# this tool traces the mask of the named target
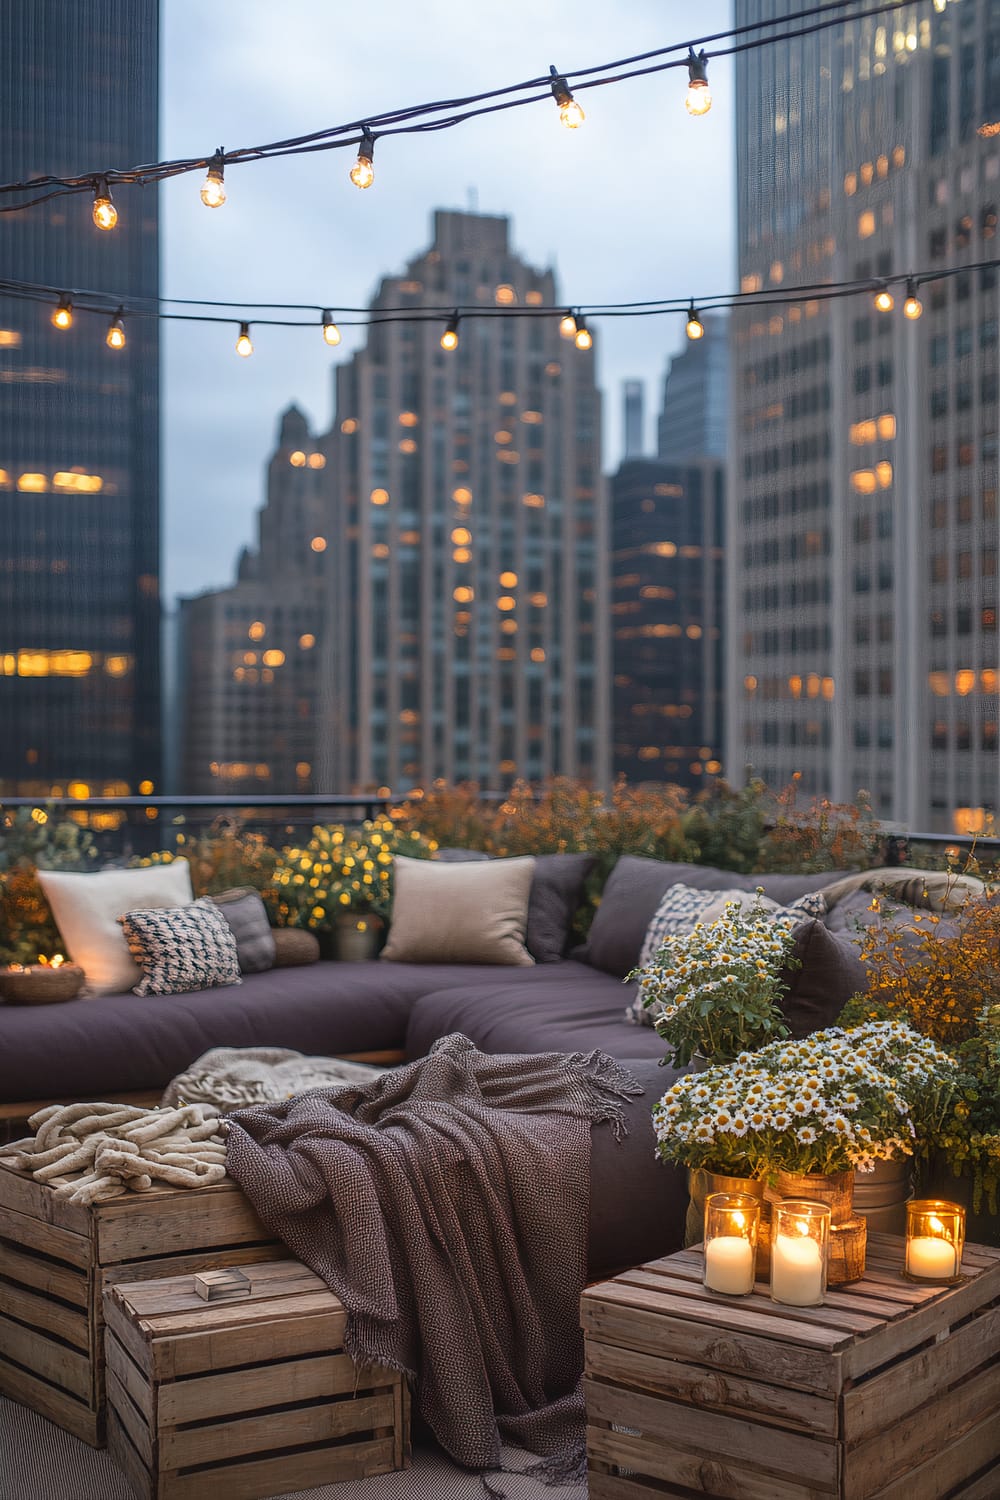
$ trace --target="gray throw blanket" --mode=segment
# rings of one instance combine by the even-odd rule
[[[625,1129],[622,1099],[643,1090],[627,1072],[605,1054],[496,1056],[480,1053],[457,1033],[440,1040],[429,1056],[359,1088],[319,1089],[270,1106],[243,1110],[229,1117],[227,1165],[262,1219],[339,1296],[348,1312],[346,1348],[358,1363],[379,1363],[406,1373],[414,1383],[417,1409],[449,1456],[469,1469],[498,1469],[503,1441],[543,1456],[539,1472],[553,1481],[582,1473],[584,1420],[579,1299],[586,1273],[591,1125],[607,1121],[619,1138]]]

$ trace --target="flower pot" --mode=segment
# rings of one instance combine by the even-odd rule
[[[828,1285],[840,1285],[859,1279],[864,1275],[867,1235],[867,1220],[853,1211],[854,1172],[849,1169],[843,1172],[828,1174],[778,1171],[775,1187],[767,1190],[765,1197],[771,1202],[787,1199],[800,1199],[827,1204],[831,1210],[830,1256],[828,1274]],[[770,1247],[770,1223],[762,1221],[762,1236]]]
[[[384,924],[381,917],[368,913],[345,912],[336,916],[334,927],[334,954],[337,960],[351,962],[371,961],[377,957],[381,947]]]
[[[896,1160],[878,1161],[872,1173],[856,1172],[854,1178],[853,1206],[855,1212],[865,1217],[869,1231],[902,1235],[905,1230],[905,1205],[912,1192],[912,1157]]]
[[[737,1194],[742,1193],[757,1197],[763,1204],[764,1198],[764,1182],[755,1179],[731,1176],[700,1168],[688,1170],[689,1205],[687,1213],[684,1243],[685,1247],[701,1242],[703,1237],[705,1200],[712,1194],[717,1193]]]

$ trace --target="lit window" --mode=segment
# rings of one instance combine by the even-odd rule
[[[42,473],[27,472],[20,475],[17,482],[17,489],[22,492],[41,493],[48,491],[48,478]]]
[[[857,175],[853,172],[848,172],[844,178],[844,191],[846,196],[853,196],[857,190]]]
[[[516,586],[518,581],[517,573],[506,571],[499,574],[499,582],[501,586],[508,589]]]
[[[542,413],[534,410],[527,410],[521,413],[521,421],[526,424],[531,425],[537,425],[542,423]]]
[[[398,446],[401,453],[409,455],[417,452],[417,444],[415,440],[411,438],[407,438],[400,441]]]
[[[327,543],[326,539],[320,536],[312,537],[310,544],[311,549],[316,553],[321,553],[325,551],[327,547]]]
[[[503,633],[508,634],[516,633],[518,629],[517,623],[513,619],[507,618],[501,622],[500,628]]]
[[[526,295],[526,302],[530,305],[542,305],[544,300],[542,292],[538,290],[529,290]]]
[[[495,432],[494,437],[495,441],[499,444],[509,444],[512,440],[512,435],[510,431],[502,429]]]
[[[248,635],[251,640],[261,640],[264,636],[266,632],[266,627],[264,623],[260,621],[253,621],[248,630]]]
[[[858,237],[861,239],[866,239],[874,235],[876,226],[874,211],[867,210],[858,216]]]
[[[308,462],[308,466],[314,470],[318,470],[324,468],[326,464],[326,460],[325,455],[315,452],[309,455]]]
[[[874,168],[872,162],[864,162],[860,169],[860,174],[861,182],[866,186],[870,185],[873,180],[874,174]]]
[[[453,552],[453,559],[456,563],[463,564],[467,564],[471,559],[471,553],[469,549],[464,547],[458,547]]]
[[[557,377],[561,372],[561,365],[555,361],[551,361],[545,365],[545,373],[551,377]]]
[[[152,794],[154,790],[154,784],[152,780],[146,779],[139,783],[138,790],[141,795],[147,796]]]
[[[290,454],[289,459],[290,464],[294,467],[303,467],[306,463],[306,456],[304,452],[300,450],[295,450]]]
[[[262,658],[264,665],[271,667],[275,667],[284,664],[285,660],[285,654],[282,650],[276,649],[271,649],[264,652]]]
[[[0,329],[0,347],[5,348],[13,348],[20,347],[22,341],[22,337],[20,332],[12,330]]]
[[[858,494],[870,494],[875,491],[877,482],[875,474],[870,468],[853,471],[850,477],[851,486]]]
[[[498,305],[510,305],[516,302],[516,294],[515,290],[512,286],[505,284],[501,284],[496,289],[495,296],[495,300]]]
[[[416,427],[420,421],[418,415],[414,412],[406,410],[400,413],[399,418],[399,424],[405,427],[410,428]]]
[[[377,543],[372,546],[372,556],[377,559],[384,559],[389,557],[390,553],[390,549],[388,545],[384,543]]]
[[[472,502],[472,491],[464,487],[454,489],[452,497],[455,502],[460,505],[466,505]]]
[[[245,665],[252,666],[256,664],[257,660],[257,653],[248,651],[243,654],[243,661]]]
[[[783,263],[780,261],[775,261],[770,265],[769,276],[772,283],[779,284],[783,281],[784,273]]]
[[[343,421],[340,428],[341,432],[346,435],[353,435],[358,429],[359,424],[356,418],[348,418]]]
[[[510,611],[516,608],[516,600],[511,596],[505,595],[498,598],[497,603],[497,608],[502,611]]]
[[[515,392],[511,391],[504,391],[500,393],[499,400],[500,404],[506,406],[512,406],[517,404],[517,397]]]
[[[544,507],[545,501],[542,495],[534,493],[528,493],[523,496],[523,504],[529,508],[540,508]]]
[[[546,658],[546,654],[543,648],[539,647],[533,647],[530,652],[530,659],[538,664],[544,662]]]
[[[536,592],[529,595],[529,601],[532,606],[540,609],[546,607],[548,602],[547,595],[543,592]]]
[[[296,776],[300,779],[307,779],[311,774],[311,763],[305,761],[301,761],[296,764],[295,768]]]
[[[305,633],[299,636],[298,644],[300,649],[307,650],[312,649],[315,644],[315,636],[310,633]]]
[[[371,491],[370,498],[371,504],[379,506],[386,505],[389,501],[389,494],[385,489],[377,488]]]
[[[471,542],[472,538],[471,532],[466,527],[457,527],[452,530],[450,538],[453,544],[460,546],[466,546]]]
[[[456,602],[463,603],[467,603],[474,599],[474,591],[472,587],[463,585],[454,589],[453,593],[453,597]]]
[[[892,485],[893,477],[893,471],[892,464],[887,461],[881,461],[876,465],[875,472],[879,486],[882,488],[887,488]]]
[[[878,436],[884,440],[893,440],[896,436],[896,420],[893,414],[889,413],[884,413],[879,415],[877,423]]]

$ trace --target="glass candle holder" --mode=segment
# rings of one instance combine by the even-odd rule
[[[717,1193],[708,1196],[705,1203],[704,1230],[704,1250],[705,1258],[703,1282],[707,1290],[730,1295],[746,1295],[753,1291],[761,1205],[759,1199],[746,1194]]]
[[[928,1199],[914,1199],[907,1202],[904,1278],[915,1282],[952,1284],[961,1280],[961,1266],[965,1235],[965,1210],[961,1206],[944,1200]]]
[[[826,1290],[830,1240],[831,1212],[829,1205],[809,1201],[788,1199],[772,1204],[771,1273],[771,1296],[774,1301],[793,1306],[813,1306],[823,1303]]]

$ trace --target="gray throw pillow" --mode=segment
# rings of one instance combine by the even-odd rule
[[[525,945],[537,964],[559,962],[565,957],[571,936],[573,919],[582,902],[585,882],[596,864],[595,856],[585,853],[535,855],[535,869],[529,901]],[[444,848],[437,851],[435,859],[447,863],[478,863],[493,857],[481,851],[458,848]]]
[[[275,940],[262,899],[255,889],[247,887],[228,890],[208,897],[219,909],[231,929],[236,940],[241,974],[263,972],[273,968],[275,960]]]

